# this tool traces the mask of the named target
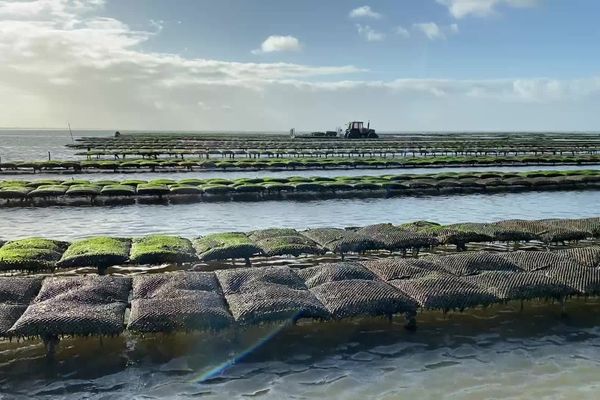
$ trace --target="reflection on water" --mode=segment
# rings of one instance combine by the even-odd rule
[[[54,398],[79,399],[88,396],[96,398],[207,398],[224,399],[254,397],[269,399],[294,398],[394,399],[399,398],[431,399],[448,398],[464,399],[499,398],[596,398],[600,355],[600,301],[573,299],[567,303],[567,317],[562,316],[558,304],[526,303],[523,312],[519,311],[519,304],[503,305],[461,314],[422,313],[418,318],[419,328],[415,334],[405,331],[400,317],[391,323],[381,319],[371,319],[324,323],[305,323],[295,327],[287,327],[273,336],[274,326],[253,327],[234,332],[138,336],[129,335],[113,338],[92,338],[64,339],[53,364],[45,361],[43,348],[39,342],[0,343],[0,390],[10,398]],[[218,367],[237,357],[237,364],[222,370]],[[203,380],[215,367],[220,373]]]
[[[404,197],[368,199],[340,199],[304,201],[218,202],[169,205],[134,205],[109,207],[63,206],[36,208],[9,208],[0,210],[0,238],[9,239],[34,235],[70,239],[99,234],[123,236],[132,236],[153,233],[166,233],[192,237],[203,234],[225,231],[245,231],[277,226],[293,227],[300,229],[328,226],[340,227],[365,225],[384,222],[401,223],[425,219],[443,223],[468,222],[482,222],[516,218],[532,219],[555,218],[576,218],[597,216],[600,205],[599,191],[562,191],[558,192],[540,192],[438,196]]]

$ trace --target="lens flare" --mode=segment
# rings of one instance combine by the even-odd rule
[[[266,332],[253,343],[245,349],[241,350],[239,353],[209,370],[204,371],[198,376],[191,380],[194,383],[205,383],[222,375],[229,369],[242,361],[251,354],[263,346],[288,326],[293,325],[296,320],[297,315],[295,315],[286,320],[276,324],[272,324],[272,329]]]

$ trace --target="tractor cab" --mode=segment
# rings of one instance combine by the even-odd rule
[[[378,138],[378,135],[376,134],[374,129],[370,129],[370,122],[368,123],[367,128],[364,127],[364,123],[361,121],[352,121],[354,122],[349,122],[344,137],[352,139],[353,138]]]
[[[350,123],[349,124],[349,128],[353,130],[359,131],[359,132],[363,130],[364,124],[362,121],[355,121]]]

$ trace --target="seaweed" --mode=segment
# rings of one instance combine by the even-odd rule
[[[35,179],[37,180],[30,181],[27,186],[33,186],[31,187],[37,188],[41,186],[52,186],[61,185],[62,181],[54,179]]]
[[[199,186],[205,183],[207,181],[204,179],[192,178],[188,178],[186,179],[182,179],[178,181],[178,184],[183,185],[188,185]]]
[[[144,196],[161,196],[170,193],[170,190],[168,186],[160,184],[153,184],[149,183],[147,184],[141,184],[137,186],[137,194]]]
[[[147,184],[149,185],[162,186],[167,186],[172,185],[177,183],[175,180],[171,179],[161,178],[163,179],[157,179],[149,181],[148,182]]]
[[[321,192],[326,190],[325,186],[319,183],[295,183],[294,186],[296,192]]]
[[[3,245],[0,249],[0,270],[37,270],[52,269],[60,258],[67,247],[69,243],[60,241],[34,237],[32,238],[22,239],[9,242]]]
[[[28,193],[28,197],[54,197],[64,195],[69,188],[68,186],[58,185],[42,185],[37,187],[32,191]]]
[[[175,236],[161,235],[150,235],[140,238],[134,239],[131,246],[130,259],[133,263],[140,264],[153,264],[193,262],[198,260],[191,242],[187,239]]]
[[[193,244],[201,260],[207,261],[240,258],[247,259],[256,255],[262,254],[261,248],[252,241],[245,233],[237,232],[227,232],[225,233],[217,233],[204,236],[194,240]]]
[[[311,240],[299,234],[294,235],[269,237],[257,240],[256,243],[262,251],[263,254],[270,257],[271,256],[287,255],[298,256],[302,254],[321,254],[326,252]]]
[[[196,197],[200,200],[211,200],[223,198],[263,200],[273,198],[272,194],[276,195],[285,192],[287,196],[278,196],[283,199],[293,197],[372,196],[405,194],[405,195],[483,192],[492,191],[574,189],[594,189],[600,181],[600,175],[592,171],[584,171],[580,174],[552,171],[550,178],[542,171],[530,173],[535,177],[513,174],[489,173],[421,174],[413,175],[408,174],[373,176],[337,177],[244,178],[233,181],[219,178],[182,180],[178,182],[171,179],[159,179],[148,182],[141,180],[124,180],[120,182],[112,180],[102,180],[91,183],[85,180],[60,181],[54,180],[16,181],[12,180],[0,181],[0,197],[9,200],[2,204],[45,205],[67,200],[62,196],[84,196],[93,198],[98,195],[117,196],[137,195],[162,197],[169,194],[184,195],[208,195]],[[446,233],[452,237],[445,242],[457,244],[462,247],[466,241],[477,241],[472,229],[456,226],[449,229]],[[575,229],[567,229],[560,232],[556,231],[542,238],[547,241],[578,240],[583,235]],[[25,201],[35,197],[48,198],[53,197],[57,200],[37,202]],[[483,228],[489,232],[495,230],[488,225]],[[168,161],[160,161],[162,165],[173,164]],[[23,199],[23,202],[10,202],[15,199]],[[107,204],[103,202],[93,202],[93,204]],[[480,236],[484,234],[477,228]],[[465,236],[464,240],[456,235]],[[266,191],[269,195],[261,196]]]
[[[131,196],[135,195],[136,191],[135,186],[125,185],[107,185],[102,188],[100,192],[101,195],[110,196]]]
[[[91,266],[101,268],[105,268],[114,265],[122,264],[128,260],[131,243],[130,239],[106,237],[94,237],[73,242],[66,250],[57,264],[57,267],[65,268],[70,267],[82,267]]]
[[[68,187],[70,188],[66,191],[66,195],[71,196],[95,196],[99,194],[101,189],[99,186],[88,184],[75,184]]]
[[[427,248],[438,244],[437,239],[431,234],[416,232],[404,229],[388,224],[376,224],[359,229],[356,233],[362,235],[369,237],[383,243],[385,249],[392,251],[399,250]]]
[[[68,186],[73,187],[71,186],[78,185],[95,185],[88,180],[84,179],[70,179],[72,180],[68,180],[61,182],[61,185]]]
[[[143,184],[147,184],[148,182],[144,180],[131,179],[127,179],[120,182],[120,185],[124,185],[136,187],[139,185]]]
[[[30,187],[24,186],[5,186],[0,189],[0,199],[22,199],[27,197],[28,193],[34,190]]]
[[[273,183],[268,183],[264,184],[265,189],[270,192],[279,192],[283,191],[290,192],[294,190],[294,186],[290,184],[281,183],[277,183],[275,182]]]
[[[189,185],[183,184],[176,184],[178,185],[174,185],[170,186],[170,194],[185,195],[200,195],[203,193],[202,189],[196,186]]]
[[[249,233],[249,237],[254,241],[257,241],[263,239],[284,236],[294,236],[298,234],[297,230],[290,228],[267,228],[269,229],[256,230]]]
[[[240,184],[242,185],[235,186],[235,192],[240,193],[259,193],[263,192],[266,188],[264,186],[257,184]]]
[[[210,195],[223,195],[231,193],[235,191],[235,188],[231,186],[224,185],[218,184],[209,184],[202,186],[202,188],[203,192]]]

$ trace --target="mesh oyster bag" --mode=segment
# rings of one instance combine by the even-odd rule
[[[485,271],[521,271],[518,265],[502,257],[495,253],[483,251],[479,251],[440,256],[431,256],[424,259],[435,263],[450,273],[460,276],[471,275]]]
[[[562,252],[556,251],[514,251],[516,252],[503,253],[499,253],[499,256],[517,265],[521,269],[527,271],[532,271],[543,270],[552,267],[556,267],[565,265],[574,268],[580,265],[575,259]]]
[[[301,278],[288,267],[262,267],[258,268],[244,268],[215,271],[231,312],[236,321],[245,324],[291,321],[303,318],[325,319],[330,317],[329,311],[315,297],[308,289]]]
[[[374,250],[385,249],[385,244],[381,241],[364,234],[359,233],[351,230],[335,228],[317,228],[304,231],[303,235],[315,241],[328,250],[340,254],[351,252],[352,253],[362,253],[366,251]]]
[[[552,224],[541,221],[517,220],[505,220],[494,223],[498,226],[509,229],[517,229],[532,235],[532,239],[537,239],[547,243],[575,240],[582,240],[587,238],[591,234],[585,231],[559,224]]]
[[[206,261],[242,258],[246,259],[256,255],[262,254],[261,248],[252,241],[245,233],[239,232],[222,233],[210,234],[196,239],[193,243],[200,260]]]
[[[437,271],[438,272],[446,272],[442,267],[432,261],[420,258],[381,258],[374,260],[362,261],[361,264],[385,281],[388,281],[396,279],[407,279]]]
[[[572,258],[580,264],[592,268],[596,268],[600,267],[600,246],[592,246],[590,247],[576,248],[561,250],[557,251],[556,253]]]
[[[374,239],[378,242],[383,243],[385,249],[390,251],[411,249],[416,248],[418,249],[431,247],[439,244],[437,239],[434,235],[423,232],[414,231],[400,228],[391,224],[377,224],[360,228],[356,233],[360,235]]]
[[[316,242],[305,236],[293,229],[285,228],[273,228],[250,232],[249,236],[260,249],[265,256],[276,256],[287,255],[298,256],[302,254],[321,254],[325,252]]]
[[[132,331],[145,332],[160,332],[202,330],[214,330],[227,327],[233,322],[215,274],[211,272],[175,272],[169,273],[142,275],[133,277],[133,294],[129,322],[127,328]]]
[[[559,282],[568,286],[574,289],[579,293],[587,295],[594,295],[600,293],[600,270],[596,268],[591,268],[579,262],[576,256],[579,255],[581,260],[585,263],[586,257],[581,255],[586,251],[573,252],[567,250],[563,251],[519,251],[502,255],[523,269],[536,272],[552,278]]]
[[[302,277],[316,298],[324,304],[335,319],[358,316],[390,316],[398,313],[415,312],[417,305],[413,300],[393,287],[377,278],[375,274],[357,263],[341,262],[320,265],[298,271],[298,275]]]
[[[314,228],[301,232],[303,235],[319,244],[319,245],[328,249],[329,250],[333,250],[327,246],[329,245],[327,244],[343,239],[347,231],[343,229],[335,228]]]
[[[373,280],[377,278],[375,274],[367,269],[357,262],[337,262],[335,263],[325,263],[314,267],[296,270],[296,274],[302,278],[309,289],[313,288],[322,284],[332,282],[355,279],[362,280]]]
[[[559,282],[572,288],[582,295],[596,295],[600,294],[600,269],[586,267],[576,263],[570,264],[554,265],[542,270],[535,272],[552,278]]]
[[[548,298],[558,299],[577,293],[574,289],[549,276],[536,272],[487,271],[480,274],[464,277],[467,282],[473,283],[487,290],[494,295],[503,300],[525,300],[539,298],[549,299]]]
[[[5,336],[9,330],[26,309],[30,303],[37,294],[41,286],[42,278],[18,277],[0,277],[0,336]]]
[[[79,335],[113,335],[122,332],[124,325],[124,316],[132,279],[123,277],[85,275],[70,277],[50,277],[45,279],[37,296],[26,310],[9,331],[9,334],[18,336]]]
[[[438,273],[434,272],[426,275],[411,279],[406,279],[392,280],[389,283],[397,288],[417,302],[422,307],[428,309],[436,309],[447,311],[456,309],[461,310],[468,308],[491,304],[500,301],[497,297],[486,290],[460,277],[445,273]]]

